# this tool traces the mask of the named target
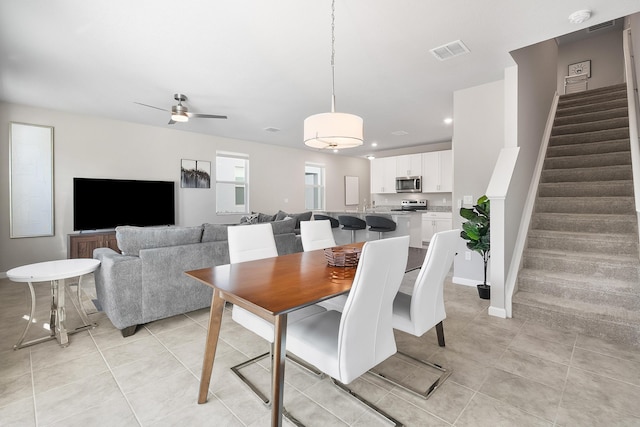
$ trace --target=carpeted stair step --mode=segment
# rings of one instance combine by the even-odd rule
[[[626,92],[626,83],[619,83],[613,85],[592,89],[586,91],[578,92],[567,94],[560,95],[561,98],[566,100],[583,98],[593,96],[604,94]]]
[[[547,158],[544,162],[543,169],[564,169],[577,168],[598,167],[620,165],[631,165],[631,155],[630,151],[624,151],[621,152],[579,155],[559,157]]]
[[[562,126],[578,124],[585,124],[587,123],[620,118],[628,118],[628,106],[618,108],[596,111],[591,110],[590,112],[583,113],[581,114],[558,117],[554,120],[554,126]]]
[[[631,214],[635,213],[635,201],[634,197],[539,197],[536,202],[536,212],[570,213],[574,212],[600,214]]]
[[[571,94],[561,95],[558,102],[558,109],[563,109],[567,107],[573,107],[583,105],[591,105],[618,99],[626,98],[627,94],[625,85],[621,85],[615,88],[611,87],[602,89],[602,91],[594,90]]]
[[[606,215],[600,214],[591,214],[575,213],[534,213],[531,222],[531,230],[542,230],[576,232],[588,232],[586,233],[598,232],[615,234],[622,233],[627,233],[635,236],[638,232],[636,214],[623,215],[613,214]]]
[[[608,279],[594,278],[586,276],[561,272],[551,272],[528,269],[523,269],[518,276],[518,291],[530,292],[569,299],[576,299],[591,303],[600,303],[620,307],[626,310],[640,310],[640,295],[637,288],[640,284],[631,282]]]
[[[640,339],[640,319],[638,310],[626,310],[622,308],[598,303],[581,302],[574,299],[564,298],[522,291],[518,291],[512,299],[514,317],[525,319],[564,329],[568,329],[581,334],[602,338],[611,341],[615,341],[621,344],[639,347]]]
[[[523,263],[524,268],[556,272],[562,272],[574,274],[581,274],[598,278],[638,282],[640,275],[640,267],[637,256],[625,255],[615,255],[600,253],[573,252],[557,250],[527,248],[524,252]]]
[[[628,127],[621,127],[623,128],[618,128],[572,134],[555,135],[550,137],[549,146],[553,146],[573,144],[578,144],[603,141],[619,139],[629,139],[629,131]]]
[[[620,139],[618,140],[613,140],[576,144],[565,145],[548,147],[546,155],[547,158],[551,158],[578,155],[598,154],[630,151],[630,139]]]
[[[635,204],[630,154],[626,84],[561,96],[547,150],[521,267],[517,280],[518,290],[512,298],[512,316],[576,331],[586,335],[601,337],[640,346],[640,269],[637,214]]]
[[[630,180],[619,180],[615,181],[572,182],[548,183],[540,183],[538,189],[538,197],[597,197],[616,196],[633,197],[633,182]]]
[[[601,181],[632,180],[632,169],[627,165],[619,165],[615,166],[596,167],[584,168],[560,169],[548,169],[542,171],[540,182],[546,183],[549,182],[565,182],[588,181],[586,182]]]
[[[626,95],[623,97],[591,105],[567,106],[556,110],[556,118],[560,118],[568,116],[572,116],[601,111],[605,111],[620,108],[628,108]]]
[[[593,121],[587,123],[570,124],[559,126],[553,126],[551,136],[582,133],[589,132],[593,132],[610,129],[628,127],[628,117],[621,117],[617,118]]]
[[[540,230],[530,230],[528,235],[527,244],[528,248],[537,249],[566,251],[578,253],[604,253],[610,255],[623,255],[630,256],[634,255],[638,258],[638,242],[637,237],[631,234],[616,234],[593,232],[575,232]]]

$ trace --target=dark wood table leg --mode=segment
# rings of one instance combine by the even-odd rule
[[[286,354],[286,342],[287,314],[276,315],[274,321],[274,336],[272,368],[272,427],[282,427],[283,400],[284,382],[284,377]]]
[[[198,404],[207,403],[208,392],[219,335],[225,301],[216,289],[213,294],[209,320],[207,337],[206,341],[198,400]]]

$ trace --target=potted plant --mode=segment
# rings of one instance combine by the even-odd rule
[[[477,201],[473,208],[460,208],[460,216],[467,220],[462,225],[462,229],[460,236],[467,241],[466,245],[468,249],[477,252],[482,256],[484,264],[484,283],[477,285],[479,297],[483,299],[490,299],[490,287],[487,283],[487,269],[490,256],[490,202],[486,195],[482,195]]]

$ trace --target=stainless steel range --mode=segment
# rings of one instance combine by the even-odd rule
[[[400,209],[392,209],[392,211],[412,211],[427,210],[427,200],[402,200]]]

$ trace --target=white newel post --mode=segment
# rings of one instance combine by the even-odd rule
[[[505,264],[505,197],[498,197],[487,194],[490,200],[491,216],[491,250],[490,267],[491,299],[488,314],[493,316],[506,318],[505,299],[505,275],[507,266]]]
[[[491,241],[490,273],[491,293],[491,301],[488,314],[493,316],[507,318],[505,281],[509,266],[506,261],[506,205],[509,188],[519,152],[519,147],[508,147],[501,150],[488,186],[486,194],[490,201]]]

